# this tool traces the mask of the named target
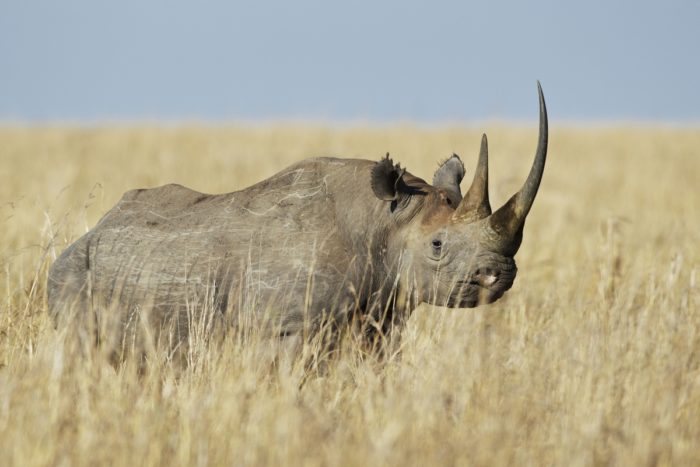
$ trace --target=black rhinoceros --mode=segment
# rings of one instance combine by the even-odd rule
[[[50,311],[58,318],[71,315],[79,320],[104,321],[107,316],[118,316],[116,322],[126,326],[133,311],[149,309],[149,320],[155,324],[173,323],[180,340],[196,315],[203,307],[236,323],[264,323],[274,335],[296,335],[315,328],[326,319],[341,325],[360,315],[380,330],[407,317],[420,302],[455,307],[471,307],[496,301],[512,286],[517,269],[513,258],[521,244],[524,223],[538,190],[546,159],[548,135],[545,103],[539,83],[539,140],[533,165],[524,186],[493,214],[488,199],[488,159],[486,135],[482,138],[479,160],[470,189],[462,196],[460,186],[465,168],[456,154],[444,162],[435,173],[432,185],[394,164],[388,156],[378,162],[357,159],[317,158],[304,160],[244,190],[220,195],[203,194],[175,184],[130,191],[90,231],[67,248],[55,262],[49,272],[48,297]]]

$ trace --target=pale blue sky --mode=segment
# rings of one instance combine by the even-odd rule
[[[609,121],[614,120],[700,122],[700,1],[503,1],[351,1],[338,2],[307,0],[280,2],[89,0],[34,1],[30,0],[0,0],[0,121],[38,122],[63,121],[295,120],[342,121],[350,120],[435,122],[494,119],[532,120],[536,118],[535,80],[541,79],[552,117],[560,121]]]

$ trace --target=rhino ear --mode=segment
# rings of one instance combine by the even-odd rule
[[[389,157],[389,153],[387,153],[385,158],[375,164],[372,170],[371,177],[371,186],[376,197],[384,201],[393,201],[398,200],[400,187],[403,183],[402,178],[406,169],[402,169],[399,164],[394,165],[393,162]]]
[[[433,186],[437,188],[442,188],[454,193],[458,194],[461,200],[461,196],[460,184],[465,174],[464,166],[458,155],[454,154],[451,157],[442,163],[435,173],[433,179]]]

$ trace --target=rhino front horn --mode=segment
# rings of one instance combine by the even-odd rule
[[[538,80],[539,108],[539,139],[534,161],[527,179],[521,189],[507,201],[504,205],[491,215],[490,224],[499,239],[501,249],[504,254],[512,255],[516,252],[522,239],[522,231],[526,217],[530,211],[538,190],[543,174],[546,159],[548,140],[548,122],[545,102],[541,87]]]

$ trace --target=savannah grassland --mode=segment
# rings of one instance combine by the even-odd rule
[[[0,465],[602,465],[700,465],[700,130],[646,127],[552,127],[546,175],[525,230],[525,239],[517,257],[519,273],[513,288],[496,304],[469,310],[418,308],[403,335],[401,353],[379,361],[348,340],[341,353],[321,372],[298,362],[290,368],[271,365],[262,339],[231,337],[216,343],[193,339],[184,369],[154,350],[145,372],[130,360],[115,368],[99,350],[79,347],[64,328],[55,330],[46,312],[45,285],[48,265],[71,242],[93,225],[128,189],[177,182],[207,193],[241,189],[307,156],[329,155],[378,159],[387,151],[415,174],[430,179],[438,161],[457,151],[466,162],[468,185],[476,159],[481,129],[488,129],[491,146],[491,197],[494,207],[504,202],[525,179],[536,145],[536,131],[533,127],[425,128],[394,126],[379,128],[321,128],[299,124],[264,127],[3,128],[0,137]]]

